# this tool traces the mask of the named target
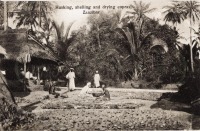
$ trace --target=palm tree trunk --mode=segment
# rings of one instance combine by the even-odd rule
[[[138,67],[137,69],[138,65],[138,64],[135,60],[134,65],[134,80],[138,80]]]
[[[191,65],[191,71],[194,72],[194,64],[193,57],[192,44],[190,47],[190,53]]]
[[[4,1],[4,30],[5,32],[8,28],[8,14],[7,3],[8,2]]]
[[[152,53],[152,71],[154,67],[154,58]]]
[[[138,80],[138,71],[136,67],[134,70],[135,74],[134,72],[134,79],[137,80]]]
[[[192,41],[192,29],[190,28],[190,58],[191,62],[190,60],[191,64],[191,70],[193,74],[194,70],[194,66],[193,63],[194,65],[193,58],[193,52],[192,48],[193,50]],[[192,22],[190,17],[190,27],[192,25]]]
[[[41,28],[41,1],[39,1],[39,25]]]
[[[100,32],[99,26],[97,26],[97,39],[99,48],[101,49],[100,34],[99,32]]]

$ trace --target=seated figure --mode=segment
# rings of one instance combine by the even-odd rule
[[[101,82],[101,87],[103,91],[103,93],[92,93],[93,97],[98,97],[96,98],[100,97],[104,99],[102,100],[110,100],[110,94],[108,90],[106,89],[107,87],[105,83]]]
[[[79,94],[80,95],[86,95],[88,93],[89,89],[91,86],[91,82],[88,82],[86,86],[84,86]]]

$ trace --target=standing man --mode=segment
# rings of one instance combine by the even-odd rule
[[[43,67],[43,69],[42,73],[41,78],[43,81],[43,86],[44,90],[49,90],[50,88],[49,84],[50,86],[49,81],[49,75],[46,67]],[[50,92],[49,91],[49,93],[50,93]]]
[[[75,79],[74,81],[75,77],[74,69],[72,68],[70,68],[70,72],[66,75],[66,78],[69,79],[69,91],[71,91],[75,90]]]
[[[94,76],[94,83],[96,88],[98,88],[100,85],[100,76],[97,70]]]

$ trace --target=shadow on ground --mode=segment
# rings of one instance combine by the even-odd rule
[[[197,130],[199,130],[200,128],[200,116],[198,115],[193,115],[192,118],[192,129]]]
[[[18,97],[22,98],[27,96],[30,95],[30,91],[26,91],[28,92],[12,92],[14,96],[14,97]]]
[[[190,119],[192,120],[190,120],[192,124],[192,129],[196,129],[194,130],[200,129],[200,115],[198,115],[194,113],[191,105],[186,99],[187,98],[183,98],[177,93],[163,93],[163,95],[158,99],[157,103],[156,103],[149,108],[153,108],[151,109],[156,108],[160,108],[164,110],[168,110],[181,111],[186,112],[190,114],[191,114],[191,118]]]
[[[151,108],[160,108],[164,110],[171,110],[178,111],[182,111],[192,114],[192,112],[191,105],[186,101],[182,98],[181,97],[178,93],[163,93],[161,97],[159,98],[157,103],[151,106]]]
[[[42,102],[40,101],[36,101],[36,102],[29,104],[25,106],[22,106],[22,109],[27,110],[25,111],[31,112],[39,106],[35,106],[40,103]]]

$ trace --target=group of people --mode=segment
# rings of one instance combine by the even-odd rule
[[[108,90],[106,89],[107,85],[105,83],[101,82],[99,87],[103,88],[102,89],[102,92],[93,92],[91,89],[91,82],[88,82],[86,86],[84,86],[79,94],[79,96],[89,96],[96,97],[98,99],[99,98],[103,98],[103,100],[110,100],[110,94]]]
[[[70,68],[70,72],[66,75],[66,77],[69,81],[68,85],[69,91],[71,91],[75,90],[75,76],[74,69],[72,68]],[[96,88],[100,87],[100,79],[101,81],[100,76],[97,70],[94,76],[94,85]]]
[[[85,85],[87,86],[84,86],[79,94],[79,96],[88,95],[92,95],[93,97],[97,97],[97,98],[101,97],[106,100],[110,100],[110,94],[108,90],[106,89],[107,85],[105,83],[101,82],[99,81],[101,81],[100,76],[98,71],[96,71],[94,77],[94,84],[93,86],[96,88],[102,88],[102,91],[104,92],[98,93],[94,93],[90,90],[92,86],[92,84],[93,83],[89,82]],[[68,88],[69,91],[71,91],[75,90],[75,76],[74,69],[72,68],[70,68],[70,72],[66,75],[66,77],[69,81]]]
[[[98,71],[96,71],[93,77],[93,81],[92,83],[90,82],[87,83],[86,86],[84,86],[79,94],[79,96],[84,96],[84,95],[96,97],[98,98],[102,96],[106,99],[110,100],[110,95],[107,89],[106,88],[107,85],[101,81],[101,79]],[[49,92],[49,94],[54,94],[56,95],[59,94],[55,92],[56,88],[55,84],[55,80],[53,80],[49,73],[49,72],[46,67],[44,67],[42,73],[41,78],[43,82],[44,88],[44,90],[48,90]],[[66,79],[68,79],[68,91],[74,91],[75,89],[75,75],[74,68],[70,68],[70,71],[65,75]],[[25,75],[25,78],[30,79],[34,78],[33,77],[32,73],[28,71],[27,71]],[[102,90],[102,92],[101,93],[97,93],[93,92],[91,88],[101,88]]]

